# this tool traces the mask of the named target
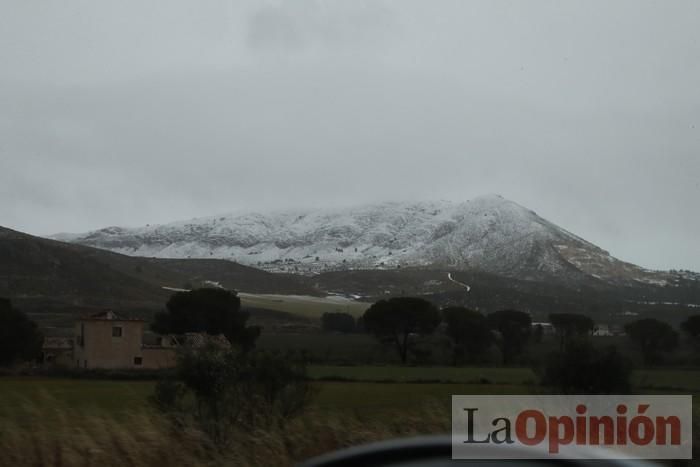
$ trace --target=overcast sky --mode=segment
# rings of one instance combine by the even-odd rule
[[[463,1],[190,1],[0,0],[0,225],[40,235],[66,231],[79,232],[111,225],[137,226],[247,209],[348,205],[388,200],[465,200],[488,192],[501,194],[610,251],[614,256],[649,267],[700,269],[700,4],[697,0]]]

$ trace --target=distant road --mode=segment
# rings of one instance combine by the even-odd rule
[[[179,288],[164,286],[161,287],[161,288],[168,291],[179,292],[189,292],[192,290],[188,289]]]
[[[451,273],[448,273],[447,275],[449,280],[465,288],[467,291],[468,293],[471,289],[472,288],[468,285],[458,281],[454,279],[453,278]]]

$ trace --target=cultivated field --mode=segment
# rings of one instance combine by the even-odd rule
[[[398,409],[410,407],[416,404],[449,402],[450,394],[515,394],[542,393],[544,389],[535,384],[535,376],[530,369],[521,368],[359,366],[312,366],[309,370],[310,377],[314,379],[319,390],[314,402],[315,408],[327,410],[347,409],[361,412],[365,409]],[[120,418],[131,412],[143,413],[152,411],[147,398],[153,392],[154,382],[18,377],[0,377],[0,416],[2,420],[28,421],[27,407],[85,414],[99,414]],[[700,372],[693,370],[650,370],[635,371],[633,378],[638,392],[664,392],[700,395]]]
[[[318,297],[302,295],[251,294],[249,293],[239,293],[242,306],[260,308],[285,312],[308,318],[319,319],[324,312],[343,312],[351,314],[356,317],[361,316],[371,303],[361,302],[339,296]]]
[[[310,376],[315,379],[328,380],[344,380],[370,382],[384,382],[388,381],[404,383],[408,382],[467,383],[483,385],[495,384],[500,385],[533,385],[535,381],[535,374],[528,368],[469,367],[441,367],[437,366],[425,367],[383,366],[345,366],[319,365],[310,367]]]

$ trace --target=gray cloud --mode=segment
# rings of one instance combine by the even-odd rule
[[[264,3],[250,15],[247,34],[248,44],[255,49],[273,50],[288,53],[295,50],[307,48],[318,48],[323,49],[361,45],[376,46],[378,41],[385,39],[393,25],[394,18],[390,11],[382,2],[361,0],[353,2],[329,2],[313,1],[297,2]]]
[[[700,61],[700,37],[695,22],[700,13],[698,2],[455,2],[197,2],[122,2],[112,5],[78,1],[41,4],[16,2],[0,5],[0,224],[38,234],[84,230],[110,225],[139,225],[250,208],[345,205],[391,199],[464,199],[497,191],[626,259],[649,267],[700,269],[698,198],[700,194]]]

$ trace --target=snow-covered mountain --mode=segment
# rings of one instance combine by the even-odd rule
[[[268,270],[310,274],[329,270],[414,267],[443,268],[457,270],[474,269],[522,279],[576,280],[586,276],[617,283],[640,282],[665,285],[673,282],[675,275],[650,271],[616,259],[607,252],[540,217],[532,211],[497,195],[488,195],[464,202],[396,202],[337,209],[298,210],[264,213],[241,213],[135,228],[110,227],[83,234],[58,234],[55,239],[83,244],[130,255],[166,258],[221,258]]]

